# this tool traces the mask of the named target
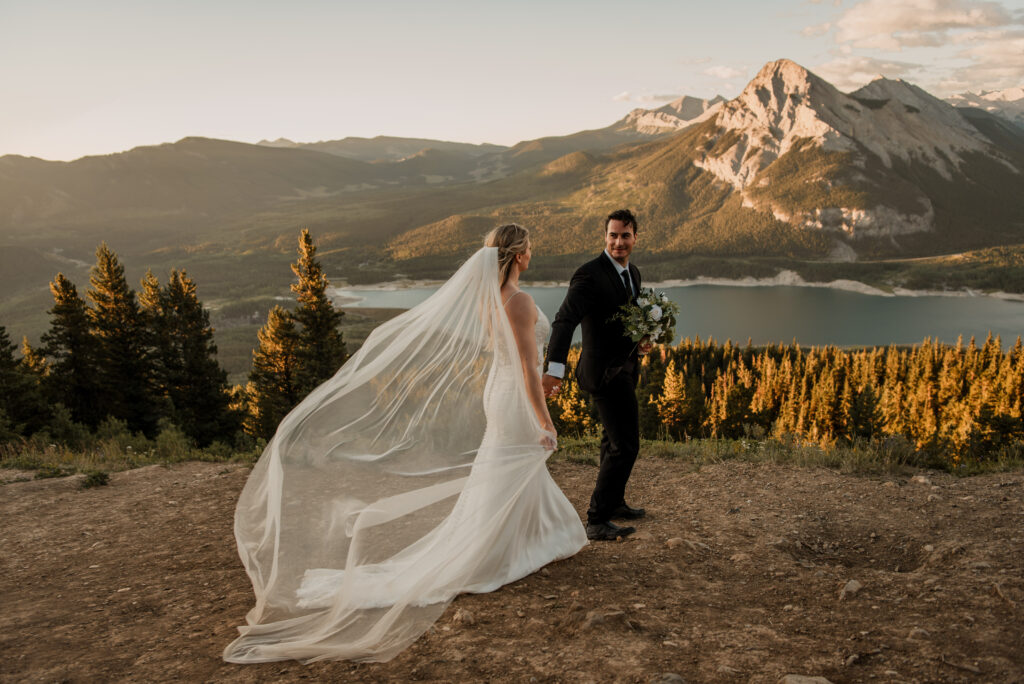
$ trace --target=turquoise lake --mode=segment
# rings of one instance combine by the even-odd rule
[[[789,286],[763,286],[694,285],[662,288],[681,309],[677,331],[679,337],[713,337],[721,343],[728,339],[744,344],[749,338],[756,344],[798,341],[802,345],[860,346],[919,343],[926,337],[952,343],[962,334],[965,342],[973,335],[981,342],[989,332],[1001,336],[1004,346],[1011,346],[1018,335],[1024,335],[1024,303],[983,296],[969,297],[943,296],[882,296],[825,288]],[[358,300],[345,302],[345,306],[410,308],[426,299],[436,288],[421,287],[404,289],[337,288],[334,295]],[[549,318],[553,319],[564,296],[565,287],[524,287]]]

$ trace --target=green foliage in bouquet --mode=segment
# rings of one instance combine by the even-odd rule
[[[664,292],[656,292],[650,288],[641,288],[635,301],[623,305],[613,318],[623,324],[627,335],[635,342],[640,342],[644,337],[648,337],[651,343],[671,343],[675,336],[676,318],[679,312],[679,306],[670,300]]]

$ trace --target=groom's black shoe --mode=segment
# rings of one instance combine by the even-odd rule
[[[588,523],[586,527],[586,532],[588,539],[592,540],[611,541],[628,536],[636,531],[634,527],[627,527],[619,526],[609,521],[601,523]]]
[[[641,508],[635,508],[631,507],[627,504],[623,503],[613,511],[610,517],[613,519],[619,519],[634,520],[642,518],[646,515],[645,509]]]

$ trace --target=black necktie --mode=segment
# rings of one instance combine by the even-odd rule
[[[621,274],[626,290],[628,300],[632,302],[633,296],[632,287],[630,281],[628,270],[623,270]]]

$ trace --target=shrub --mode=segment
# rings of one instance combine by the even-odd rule
[[[86,476],[81,483],[81,488],[85,489],[102,486],[109,484],[109,475],[107,472],[98,470],[90,470],[85,473]]]
[[[191,443],[186,434],[176,425],[165,419],[161,419],[159,426],[159,432],[154,442],[154,451],[157,458],[168,461],[180,461],[187,460],[191,453]]]

